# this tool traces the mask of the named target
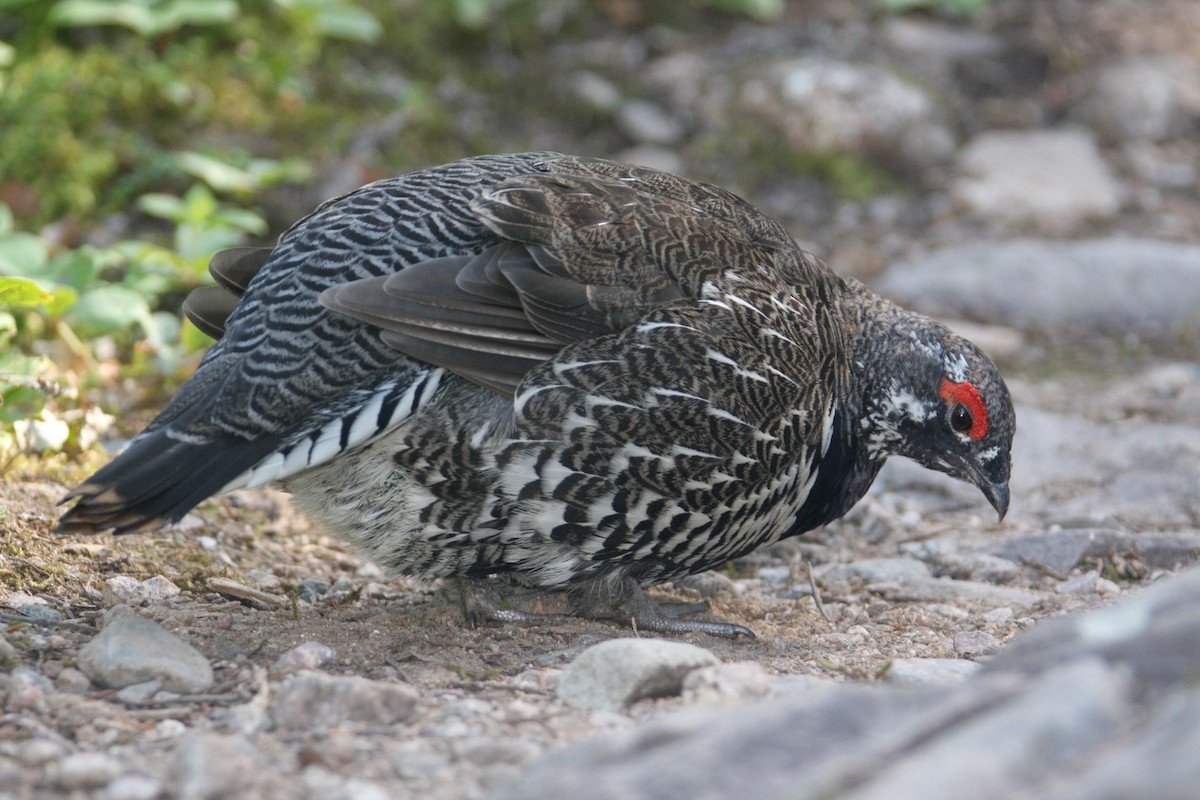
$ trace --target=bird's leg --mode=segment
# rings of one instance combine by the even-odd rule
[[[570,595],[573,610],[581,616],[630,623],[638,629],[657,633],[682,634],[697,632],[727,638],[756,638],[754,632],[743,626],[723,621],[687,620],[678,617],[707,610],[708,602],[660,604],[647,596],[638,582],[629,576],[600,576],[585,581],[572,588]]]
[[[509,607],[506,603],[496,581],[485,578],[464,578],[451,579],[458,586],[462,608],[468,627],[475,629],[481,621],[512,623],[519,622],[532,622],[537,623],[560,622],[570,618],[564,614],[530,612]]]

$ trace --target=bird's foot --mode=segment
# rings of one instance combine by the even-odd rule
[[[586,581],[571,590],[572,607],[581,616],[629,623],[635,630],[677,635],[681,634],[698,633],[732,639],[757,637],[750,629],[738,624],[713,620],[688,620],[680,617],[707,611],[710,605],[705,601],[690,603],[658,603],[648,596],[636,581],[626,576],[619,577],[603,576]]]
[[[561,622],[570,618],[568,614],[530,612],[511,607],[504,599],[495,581],[484,578],[462,578],[456,580],[460,594],[460,599],[466,621],[469,628],[476,629],[481,622],[524,623],[546,623]]]
[[[572,613],[550,613],[529,611],[513,607],[503,594],[497,581],[484,578],[459,578],[455,580],[468,627],[474,629],[484,622],[542,624],[560,623],[575,617],[608,620],[628,624],[638,631],[675,635],[698,633],[732,639],[757,637],[750,629],[738,624],[714,620],[682,619],[687,616],[708,611],[708,601],[659,603],[647,596],[640,585],[633,578],[603,576],[587,580],[573,587],[567,595]],[[526,596],[542,597],[544,593],[534,592]]]

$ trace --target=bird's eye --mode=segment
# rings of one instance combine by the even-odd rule
[[[974,425],[974,421],[972,413],[962,404],[955,404],[950,413],[950,424],[953,429],[960,433],[969,433]]]

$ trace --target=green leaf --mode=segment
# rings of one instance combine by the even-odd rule
[[[482,29],[490,20],[494,0],[454,0],[453,7],[456,22],[463,27],[474,30]]]
[[[285,183],[309,183],[313,178],[312,166],[302,159],[279,159],[257,158],[251,160],[247,166],[247,170],[255,179],[260,187],[267,187]]]
[[[761,22],[773,22],[781,16],[784,10],[784,0],[709,0],[709,4],[717,8],[745,15]]]
[[[264,235],[268,230],[265,220],[257,214],[249,210],[237,208],[223,208],[216,216],[214,221],[235,230],[251,234]]]
[[[54,258],[47,267],[46,274],[58,283],[79,289],[91,285],[96,280],[101,268],[97,258],[98,254],[93,248],[86,246],[63,252]]]
[[[883,11],[889,13],[903,13],[916,10],[933,10],[963,16],[969,16],[982,10],[989,0],[876,0],[878,7]]]
[[[150,311],[147,301],[140,294],[127,288],[113,285],[95,288],[83,292],[70,310],[69,316],[79,334],[86,339],[126,330],[136,324],[144,323],[149,319]]]
[[[0,237],[0,274],[13,276],[36,277],[43,275],[48,258],[48,249],[44,241],[35,235],[24,233],[10,233]]]
[[[219,209],[219,203],[210,190],[202,184],[195,184],[187,191],[183,198],[185,213],[183,222],[201,223],[209,221]]]
[[[148,215],[176,222],[181,221],[185,214],[185,202],[176,196],[163,193],[151,193],[140,196],[137,201],[138,208]]]
[[[15,351],[0,354],[0,378],[10,384],[28,385],[36,383],[36,376],[46,365],[46,360],[40,356],[28,356]]]
[[[183,152],[176,155],[176,162],[183,171],[203,181],[217,191],[230,192],[250,192],[258,188],[258,182],[254,176],[248,172],[225,162],[196,152]]]
[[[76,289],[69,286],[60,285],[56,285],[52,290],[53,299],[46,304],[46,309],[52,319],[57,319],[76,302],[78,295]]]
[[[348,5],[339,5],[320,11],[316,18],[316,26],[323,35],[333,38],[368,43],[377,41],[383,32],[381,24],[372,14],[363,9]]]
[[[34,417],[40,413],[45,403],[45,394],[34,386],[23,385],[7,386],[0,384],[0,421],[9,423]]]
[[[32,307],[47,304],[54,300],[54,295],[35,281],[21,277],[0,277],[0,306],[19,307]]]
[[[115,25],[130,29],[145,37],[154,37],[177,30],[187,25],[214,25],[232,21],[237,15],[239,9],[235,0],[61,0],[51,12],[51,22],[62,27],[88,27],[106,25]]]
[[[8,343],[14,338],[17,332],[17,324],[16,319],[11,313],[5,312],[0,312],[0,346],[7,347]]]

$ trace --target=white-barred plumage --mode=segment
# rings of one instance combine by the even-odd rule
[[[127,452],[75,490],[64,529],[133,531],[176,519],[207,496],[235,487],[282,481],[303,509],[384,566],[403,574],[483,580],[495,575],[528,586],[569,591],[579,613],[630,618],[650,630],[748,634],[741,626],[669,619],[639,588],[699,571],[840,517],[864,494],[888,455],[905,455],[978,485],[1002,515],[1006,507],[1013,416],[1007,390],[991,362],[969,343],[929,320],[884,301],[801,250],[781,227],[729,192],[653,170],[591,159],[536,153],[471,159],[373,184],[319,208],[266,251],[235,250],[214,258],[212,270],[222,287],[193,294],[186,310],[219,338],[193,379]]]

